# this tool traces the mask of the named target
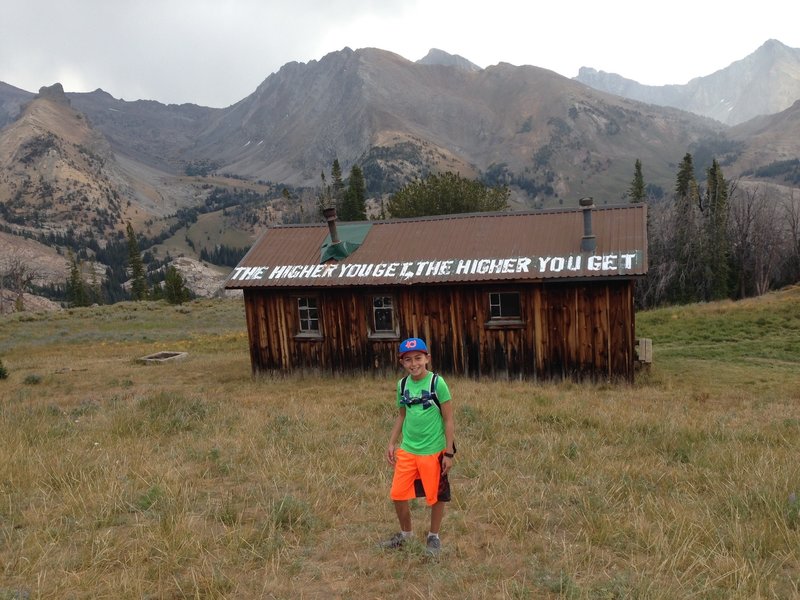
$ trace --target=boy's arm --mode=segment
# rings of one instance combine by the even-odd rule
[[[398,415],[392,428],[386,453],[386,459],[390,466],[394,466],[395,462],[395,450],[398,439],[401,433],[406,411],[406,407],[401,407],[399,410]]]
[[[441,403],[441,412],[445,430],[446,444],[445,452],[449,454],[454,454],[455,425],[454,420],[454,412],[452,406],[452,400]],[[443,456],[442,461],[442,473],[447,474],[453,464],[453,457]]]

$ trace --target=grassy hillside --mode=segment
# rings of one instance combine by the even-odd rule
[[[755,390],[768,394],[781,394],[792,391],[781,383],[784,377],[790,382],[796,376],[800,351],[800,285],[761,297],[736,302],[725,301],[654,310],[637,314],[637,336],[653,338],[657,374],[681,380],[684,385],[716,390],[721,392],[734,386],[755,386]]]
[[[221,245],[237,248],[248,248],[253,244],[255,235],[232,226],[225,218],[222,210],[199,215],[196,222],[191,224],[188,228],[181,228],[173,235],[160,244],[153,246],[150,250],[162,258],[168,254],[172,256],[185,256],[198,259],[202,248],[212,252],[216,246]],[[187,241],[187,237],[192,242],[192,248]],[[229,270],[227,266],[222,270]]]
[[[211,251],[218,245],[224,245],[238,248],[245,247],[249,248],[254,242],[255,234],[234,228],[225,220],[224,211],[220,210],[200,216],[195,224],[189,229],[188,234],[198,252],[203,248]]]
[[[180,307],[126,303],[46,315],[14,315],[0,320],[0,357],[9,375],[0,388],[0,598],[690,598],[788,598],[800,596],[800,460],[800,288],[752,301],[691,306],[639,314],[638,334],[654,338],[655,364],[631,386],[481,382],[452,377],[459,449],[452,479],[454,495],[442,529],[443,555],[438,563],[425,558],[421,542],[399,552],[381,552],[375,543],[397,529],[388,491],[391,474],[382,457],[393,418],[391,378],[251,378],[241,300],[202,300]],[[188,352],[186,360],[154,367],[136,363],[135,358],[165,350]],[[418,504],[413,511],[419,541],[426,530],[427,511]]]

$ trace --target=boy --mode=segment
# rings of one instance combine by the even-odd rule
[[[391,492],[401,531],[380,544],[384,548],[400,548],[412,534],[411,514],[409,500],[416,497],[415,480],[421,480],[427,505],[431,508],[430,528],[426,541],[427,553],[437,557],[441,550],[439,531],[444,513],[444,503],[451,499],[447,475],[452,466],[455,452],[454,441],[454,421],[450,392],[444,379],[437,374],[435,392],[440,408],[436,404],[430,393],[433,373],[429,371],[430,357],[425,341],[418,338],[408,338],[399,345],[399,360],[407,375],[404,386],[402,378],[397,385],[397,404],[399,412],[391,432],[386,454],[387,461],[394,469]],[[402,432],[401,446],[396,445]]]

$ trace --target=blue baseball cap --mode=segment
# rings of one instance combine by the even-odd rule
[[[409,338],[400,343],[399,350],[399,354],[402,355],[405,353],[415,351],[423,352],[428,355],[428,349],[425,342],[419,338]]]

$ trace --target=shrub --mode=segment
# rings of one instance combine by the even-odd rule
[[[135,510],[136,509],[143,512],[154,508],[158,503],[163,501],[166,496],[165,490],[160,485],[154,485],[138,496],[134,503]]]
[[[165,434],[169,435],[181,432],[193,431],[199,429],[209,415],[216,411],[216,407],[199,398],[189,398],[164,392],[142,398],[138,403],[138,409],[144,413],[144,418],[140,420],[148,425],[153,433]]]
[[[6,368],[3,364],[2,359],[0,359],[0,379],[7,379],[9,374]]]
[[[308,504],[291,496],[285,496],[279,500],[275,500],[271,504],[272,521],[277,529],[288,531],[308,531],[314,528],[316,519],[311,509]]]

